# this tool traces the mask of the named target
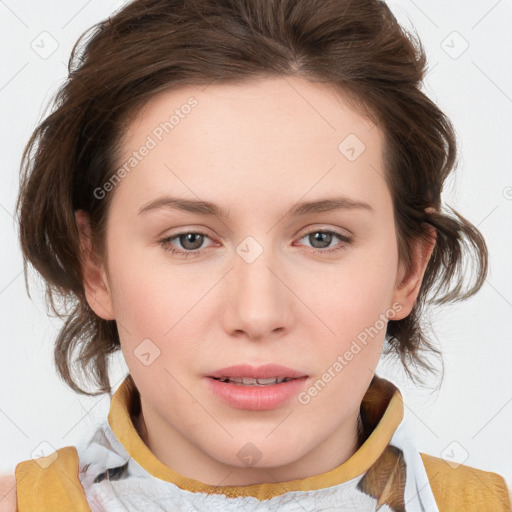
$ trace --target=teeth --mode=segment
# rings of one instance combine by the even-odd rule
[[[271,378],[265,379],[243,378],[222,378],[218,380],[220,380],[223,382],[230,382],[239,385],[245,385],[254,386],[259,385],[263,386],[268,385],[273,385],[277,384],[291,380],[290,378]]]

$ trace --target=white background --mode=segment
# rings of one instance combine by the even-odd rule
[[[381,364],[376,372],[398,384],[404,398],[406,419],[411,422],[419,451],[502,474],[509,483],[512,479],[512,275],[510,271],[512,203],[512,2],[504,0],[416,0],[389,1],[398,20],[408,28],[414,25],[427,51],[430,70],[425,81],[425,91],[455,123],[459,146],[459,166],[445,189],[444,200],[483,231],[490,251],[490,274],[481,291],[469,301],[432,310],[433,327],[446,364],[445,380],[439,392],[413,387],[396,363]],[[52,346],[61,322],[46,315],[41,282],[31,279],[32,301],[26,294],[13,211],[18,187],[18,169],[23,148],[53,93],[67,76],[67,61],[73,44],[83,31],[110,14],[123,3],[105,0],[40,2],[0,0],[0,26],[4,41],[0,71],[1,131],[0,214],[1,253],[0,294],[0,472],[12,472],[19,461],[47,454],[60,447],[74,444],[108,413],[109,396],[89,398],[74,394],[57,376],[53,363]],[[31,46],[42,46],[41,37],[48,52],[54,39],[59,47],[50,55],[39,56]],[[125,371],[124,362],[118,357],[112,381],[117,386]]]

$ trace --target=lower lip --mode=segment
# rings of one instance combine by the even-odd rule
[[[256,411],[260,411],[276,409],[284,404],[292,397],[298,394],[303,387],[307,377],[303,377],[282,383],[263,386],[247,386],[224,382],[208,377],[210,389],[221,399],[233,407],[241,409]]]

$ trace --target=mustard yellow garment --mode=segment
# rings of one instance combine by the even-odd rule
[[[48,456],[22,462],[18,464],[15,471],[17,487],[17,511],[22,512],[28,511],[49,512],[90,512],[90,508],[86,501],[84,492],[78,477],[78,455],[75,447],[69,446],[60,449]]]

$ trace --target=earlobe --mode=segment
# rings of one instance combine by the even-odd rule
[[[408,273],[403,276],[403,267],[401,264],[393,297],[392,304],[397,302],[401,304],[403,308],[400,314],[400,318],[394,318],[397,320],[407,317],[412,310],[418,296],[426,269],[436,243],[436,230],[431,226],[426,227],[427,236],[418,238],[413,244],[411,258],[411,267]]]
[[[115,319],[112,306],[111,293],[103,262],[99,261],[93,250],[93,241],[89,217],[88,213],[83,210],[75,210],[75,217],[77,228],[79,233],[81,250],[81,260],[83,284],[87,301],[92,310],[100,317],[106,320],[111,320]]]

